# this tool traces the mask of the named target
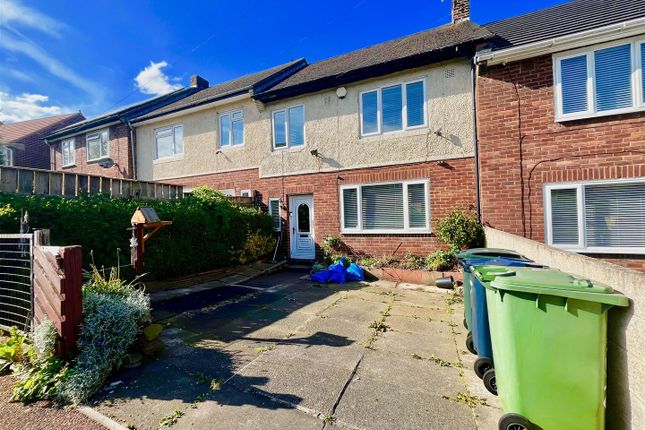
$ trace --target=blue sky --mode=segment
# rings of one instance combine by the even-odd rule
[[[158,0],[94,0],[90,1],[50,0],[0,0],[0,121],[8,122],[80,110],[88,117],[168,91],[187,82],[191,74],[201,74],[213,84],[302,57],[312,62],[450,22],[451,0],[280,0],[194,1]],[[564,0],[471,0],[471,19],[481,24],[557,4]]]

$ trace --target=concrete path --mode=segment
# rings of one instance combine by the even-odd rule
[[[328,428],[375,429],[496,429],[500,411],[495,397],[488,394],[472,370],[474,359],[464,347],[466,333],[462,326],[463,306],[451,293],[414,291],[408,286],[382,281],[369,284],[318,286],[300,278],[305,273],[284,271],[232,287],[224,287],[156,303],[155,317],[167,324],[162,336],[168,348],[162,357],[139,367],[122,371],[114,380],[122,382],[96,400],[94,408],[130,428],[155,430],[164,424],[175,429],[324,429]]]

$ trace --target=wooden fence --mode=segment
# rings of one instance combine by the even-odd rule
[[[164,183],[140,181],[125,179],[112,178],[104,176],[92,175],[35,169],[20,167],[11,167],[1,166],[0,171],[0,191],[25,194],[39,194],[72,197],[80,196],[84,194],[106,194],[116,198],[167,199],[183,199],[183,186]]]

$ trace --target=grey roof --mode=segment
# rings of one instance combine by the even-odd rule
[[[578,0],[502,20],[489,23],[483,26],[498,36],[494,49],[500,49],[527,44],[580,32],[635,19],[645,17],[645,0]]]
[[[309,65],[259,96],[261,100],[273,100],[300,93],[314,91],[393,72],[451,58],[468,55],[467,50],[461,51],[454,47],[470,44],[493,36],[489,31],[470,21],[462,21],[413,34],[317,62]]]
[[[175,112],[241,94],[249,91],[260,92],[272,87],[277,82],[285,77],[290,75],[306,65],[306,60],[302,59],[298,59],[287,63],[254,73],[243,76],[232,80],[209,87],[180,100],[137,118],[136,122]]]

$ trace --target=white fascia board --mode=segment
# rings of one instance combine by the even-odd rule
[[[489,51],[478,53],[475,57],[476,63],[485,63],[491,65],[501,64],[539,56],[602,43],[629,37],[637,36],[645,33],[645,17],[606,26],[568,35],[511,48],[494,51]]]
[[[251,92],[246,93],[231,97],[216,100],[212,102],[190,108],[180,110],[138,122],[134,119],[131,124],[135,127],[160,122],[177,117],[187,115],[196,112],[227,104],[241,101],[252,98]]]

